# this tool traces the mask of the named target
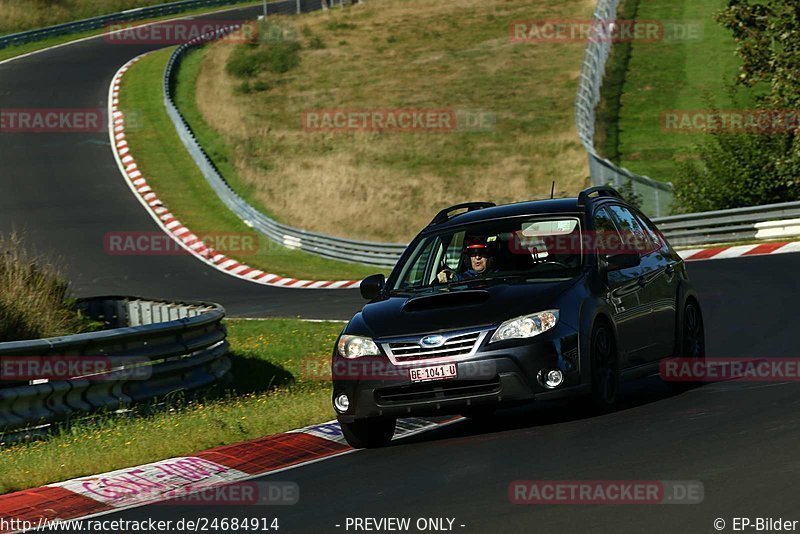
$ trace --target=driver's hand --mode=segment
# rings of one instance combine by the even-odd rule
[[[449,271],[444,270],[440,272],[439,272],[437,276],[437,280],[441,283],[447,283],[450,279],[450,273],[447,272]]]

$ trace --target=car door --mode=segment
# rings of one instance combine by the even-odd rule
[[[665,344],[664,333],[664,325],[655,323],[654,309],[663,307],[666,296],[664,292],[666,287],[664,266],[659,259],[658,252],[643,224],[630,209],[625,206],[614,204],[609,209],[622,234],[623,242],[630,246],[632,250],[640,255],[639,276],[638,280],[641,312],[644,318],[641,324],[647,335],[645,345],[638,355],[638,363],[645,363],[655,361],[662,357]]]
[[[639,281],[641,274],[641,266],[622,269],[607,272],[608,290],[605,300],[610,306],[617,329],[617,342],[623,367],[635,366],[646,362],[646,353],[650,344],[648,330],[650,319],[650,309],[642,299],[642,286]],[[602,207],[594,213],[595,247],[600,260],[621,250],[620,245],[624,241],[617,222],[613,218],[608,209]]]
[[[652,222],[645,216],[638,212],[633,213],[641,223],[654,246],[654,250],[649,256],[649,261],[656,267],[649,283],[655,298],[652,313],[654,335],[659,339],[659,358],[671,356],[674,351],[677,311],[677,275],[675,269],[676,260],[671,253],[668,244]]]

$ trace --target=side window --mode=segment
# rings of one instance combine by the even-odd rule
[[[605,208],[601,208],[594,214],[594,222],[595,232],[593,241],[596,251],[600,254],[607,255],[611,255],[619,251],[621,242],[621,237],[616,226],[609,213]]]
[[[446,250],[444,260],[447,267],[448,268],[454,271],[458,269],[462,254],[465,231],[461,231],[454,234]]]
[[[624,244],[630,247],[641,255],[644,255],[654,251],[657,247],[653,243],[637,218],[625,207],[618,205],[611,205],[609,208],[616,220],[619,226]]]
[[[406,272],[401,275],[399,286],[400,288],[418,285],[426,285],[430,283],[434,275],[435,267],[431,264],[436,257],[441,255],[442,244],[439,238],[429,239],[421,243],[415,258],[406,269]]]

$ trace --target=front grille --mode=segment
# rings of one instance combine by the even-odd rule
[[[490,380],[469,380],[432,383],[424,383],[380,389],[375,392],[376,402],[380,405],[386,405],[403,404],[436,400],[445,400],[472,397],[499,393],[501,388],[499,378],[496,377]]]
[[[432,363],[436,361],[454,361],[473,355],[489,331],[486,330],[443,334],[445,340],[443,344],[437,347],[423,347],[420,341],[426,336],[410,339],[405,339],[383,343],[384,350],[394,364],[405,364],[419,362]]]

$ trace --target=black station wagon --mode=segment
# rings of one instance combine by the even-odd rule
[[[360,284],[362,296],[371,301],[349,321],[337,341],[332,358],[333,404],[347,441],[356,448],[383,446],[392,439],[397,417],[456,414],[477,418],[487,418],[501,405],[579,394],[587,395],[598,408],[614,407],[623,379],[658,373],[659,360],[670,357],[704,358],[705,347],[701,310],[681,257],[673,250],[657,227],[609,186],[587,188],[576,198],[541,200],[499,206],[483,202],[461,204],[441,211],[411,243],[387,278],[374,274]]]

